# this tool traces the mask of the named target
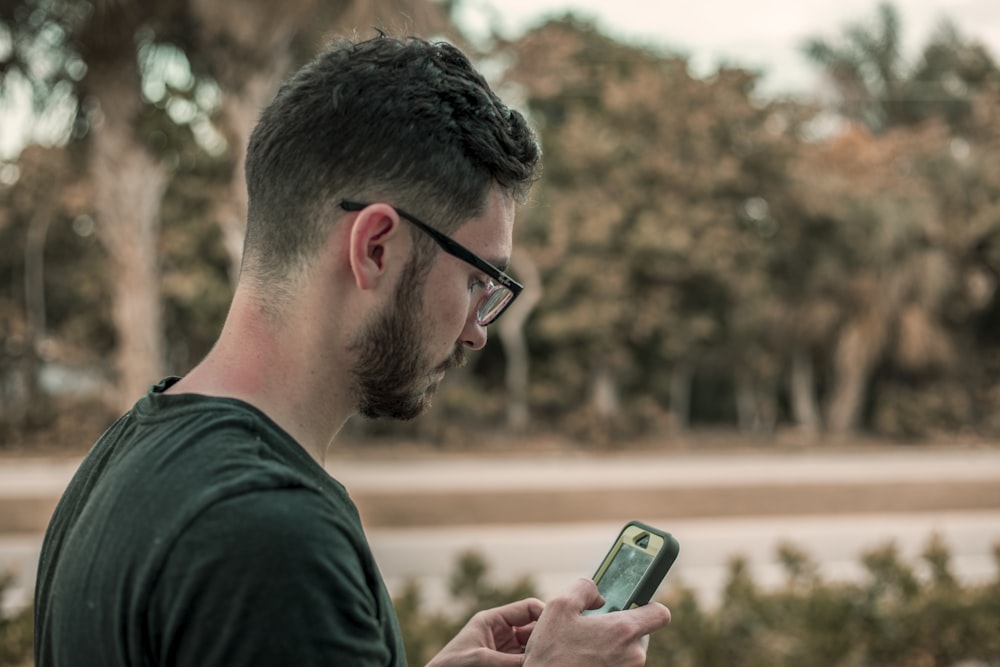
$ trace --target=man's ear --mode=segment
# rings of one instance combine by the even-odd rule
[[[401,258],[401,245],[389,243],[394,237],[398,237],[401,222],[399,216],[392,207],[384,204],[373,204],[360,211],[351,224],[351,230],[349,238],[349,261],[357,286],[361,289],[372,289],[385,279],[392,262]]]

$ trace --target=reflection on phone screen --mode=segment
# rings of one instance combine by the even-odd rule
[[[598,583],[598,588],[605,599],[605,604],[600,608],[587,613],[602,613],[622,610],[629,598],[635,590],[653,559],[652,555],[631,547],[627,543],[622,545]]]

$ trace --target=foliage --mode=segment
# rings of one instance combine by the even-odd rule
[[[529,429],[607,444],[669,434],[693,425],[732,426],[764,436],[789,427],[813,434],[861,431],[903,439],[959,432],[1000,435],[1000,208],[1000,71],[988,49],[943,23],[911,63],[899,53],[905,19],[890,5],[881,5],[870,25],[862,22],[810,41],[812,59],[830,75],[837,102],[827,110],[802,100],[764,100],[755,93],[755,75],[733,66],[698,79],[683,56],[622,43],[572,15],[552,19],[513,41],[497,38],[484,55],[502,93],[530,116],[544,146],[545,170],[515,229],[516,254],[538,268],[542,299],[523,326],[530,356]],[[209,349],[226,313],[241,231],[239,149],[271,84],[309,49],[303,43],[351,12],[388,11],[389,3],[329,3],[320,16],[308,0],[281,7],[260,1],[244,11],[222,3],[99,4],[76,0],[17,0],[0,8],[0,76],[8,94],[25,81],[38,93],[37,125],[54,125],[53,114],[74,117],[65,147],[31,147],[0,170],[0,417],[7,434],[46,427],[63,396],[50,396],[39,378],[55,364],[70,364],[111,384],[128,349],[149,337],[127,334],[120,303],[138,283],[122,277],[120,261],[130,245],[115,250],[97,200],[93,155],[101,116],[92,85],[123,83],[121,76],[98,76],[115,55],[132,83],[118,90],[135,109],[124,132],[155,174],[102,174],[103,192],[130,178],[138,198],[163,185],[159,209],[145,209],[153,242],[132,266],[154,294],[130,302],[163,304],[130,321],[162,344],[166,373],[184,373]],[[441,444],[478,443],[506,420],[505,350],[495,342],[442,385],[430,414],[410,424],[351,424],[346,435],[412,437]],[[308,21],[308,30],[257,30],[269,20]],[[98,8],[125,24],[100,31]],[[441,8],[413,0],[415,17]],[[119,205],[119,222],[127,228],[133,206]],[[842,124],[820,132],[833,110]],[[106,40],[112,34],[133,34],[134,40]]]
[[[748,665],[824,667],[984,664],[1000,664],[1000,646],[995,628],[1000,626],[1000,576],[987,584],[962,586],[950,570],[950,552],[937,535],[929,541],[922,555],[922,569],[904,561],[891,543],[864,554],[861,560],[867,575],[860,583],[824,582],[816,575],[813,561],[789,544],[779,548],[779,558],[786,570],[786,583],[775,590],[762,590],[749,579],[745,562],[737,558],[731,563],[729,579],[717,610],[704,610],[690,591],[683,591],[672,605],[674,620],[668,629],[652,637],[648,666],[679,666]]]
[[[802,46],[803,53],[826,72],[838,96],[836,109],[845,116],[879,132],[902,126],[915,126],[932,119],[943,119],[952,127],[963,130],[974,118],[974,96],[996,78],[996,65],[985,45],[965,39],[954,24],[947,20],[942,21],[923,49],[917,62],[906,63],[902,48],[904,21],[893,3],[880,2],[873,22],[853,22],[843,27],[840,35],[833,37],[818,36],[807,39]]]
[[[168,365],[175,372],[190,368],[208,352],[222,326],[232,294],[229,258],[224,247],[221,230],[213,218],[220,187],[225,185],[229,170],[226,160],[207,155],[189,140],[179,137],[171,142],[171,156],[178,164],[164,199],[158,258],[161,286],[164,302]]]
[[[33,633],[33,608],[29,606],[18,610],[8,615],[4,613],[4,600],[6,591],[12,581],[10,577],[5,575],[0,575],[0,667],[7,665],[13,667],[29,663],[32,651]]]
[[[905,667],[919,665],[1000,664],[1000,544],[995,549],[998,575],[991,583],[962,585],[951,571],[949,550],[938,535],[930,538],[917,565],[905,561],[891,542],[860,556],[866,575],[857,582],[823,582],[811,557],[791,544],[780,545],[776,554],[787,576],[783,585],[765,590],[753,581],[746,559],[733,558],[719,605],[708,609],[690,588],[679,587],[663,600],[672,610],[671,626],[651,636],[647,664],[651,667],[793,667]],[[442,614],[422,612],[419,587],[412,583],[396,601],[411,664],[422,664],[452,637],[461,624]],[[458,561],[452,582],[466,582],[452,591],[469,617],[471,612],[531,595],[528,583],[504,590],[487,583],[484,561],[468,553]]]
[[[14,432],[31,433],[51,427],[66,397],[49,394],[41,376],[52,369],[87,369],[114,348],[114,336],[110,322],[106,257],[93,235],[94,221],[86,209],[87,185],[77,176],[78,165],[74,156],[64,151],[33,146],[23,151],[17,168],[19,187],[0,186],[0,274],[5,278],[0,297],[0,398],[0,443],[7,445],[18,440]],[[90,373],[100,384],[100,371]],[[81,406],[95,401],[83,399]]]
[[[609,383],[617,405],[645,396],[664,406],[672,398],[664,374],[691,359],[712,370],[739,367],[756,376],[774,375],[774,360],[765,326],[769,314],[763,270],[775,229],[771,211],[786,181],[786,162],[794,147],[791,134],[773,131],[795,121],[780,104],[759,105],[750,98],[755,79],[745,71],[729,68],[704,81],[690,75],[686,60],[618,43],[600,34],[593,26],[570,17],[545,24],[509,47],[512,64],[506,77],[520,88],[546,148],[545,175],[536,192],[540,205],[526,209],[518,234],[539,265],[546,294],[529,329],[531,346],[550,361],[535,376],[536,403],[543,411],[571,412]],[[674,409],[675,420],[688,417]]]
[[[994,206],[985,204],[999,194],[996,107],[1000,90],[1000,69],[984,45],[965,39],[951,23],[944,21],[913,63],[906,62],[901,53],[902,21],[893,5],[883,3],[874,25],[854,24],[845,27],[839,39],[813,37],[803,50],[830,75],[837,98],[837,110],[856,124],[835,140],[804,148],[798,172],[803,235],[838,226],[831,238],[833,251],[805,243],[804,270],[796,276],[811,300],[816,293],[833,296],[829,352],[835,377],[828,418],[843,431],[857,426],[869,387],[878,397],[870,403],[871,427],[889,435],[924,435],[975,421],[975,413],[993,413],[995,402],[988,387],[995,384],[993,358],[997,307],[997,245],[1000,223]],[[825,288],[817,283],[819,266],[826,268]],[[844,264],[830,271],[830,260]]]

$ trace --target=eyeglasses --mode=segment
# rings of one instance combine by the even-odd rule
[[[481,326],[487,326],[496,320],[509,306],[522,290],[523,286],[504,272],[444,234],[399,208],[393,207],[397,214],[431,237],[445,252],[469,264],[486,274],[489,278],[485,287],[485,292],[476,309],[477,323]],[[343,210],[351,212],[361,210],[372,204],[342,199],[340,206]]]

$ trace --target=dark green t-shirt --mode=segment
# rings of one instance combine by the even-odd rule
[[[43,543],[36,589],[36,659],[38,667],[178,665],[232,667],[242,665],[406,665],[398,621],[364,535],[356,508],[345,491],[289,436],[256,408],[238,400],[161,393],[173,380],[166,380],[152,389],[97,442],[83,462],[56,509]]]

